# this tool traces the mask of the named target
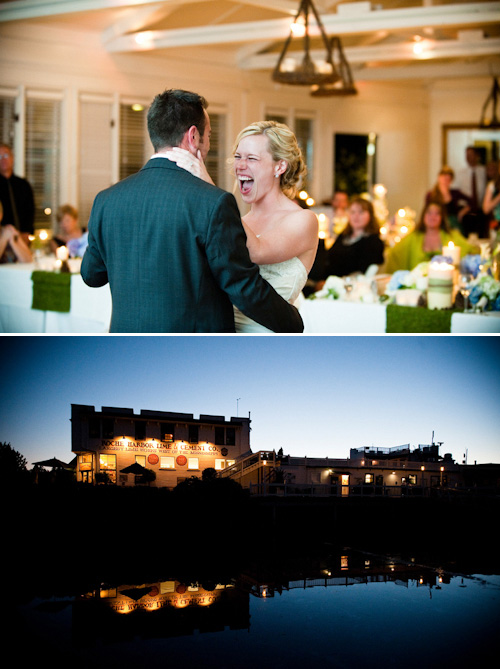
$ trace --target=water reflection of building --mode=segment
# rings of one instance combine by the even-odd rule
[[[201,415],[197,420],[191,414],[143,410],[137,416],[132,409],[125,408],[103,407],[99,413],[94,407],[72,404],[72,451],[78,455],[77,480],[81,482],[97,482],[105,479],[112,483],[125,486],[141,482],[141,476],[120,472],[125,468],[136,463],[154,472],[156,479],[150,483],[159,487],[174,487],[181,481],[190,476],[200,476],[205,468],[214,468],[217,472],[234,463],[237,458],[249,451],[250,418],[233,417],[226,421],[223,416]]]
[[[257,567],[254,573],[250,570],[241,575],[238,585],[245,588],[254,596],[262,598],[272,597],[285,591],[318,587],[335,587],[352,586],[360,584],[392,582],[405,587],[419,587],[438,588],[450,581],[450,574],[442,569],[437,569],[419,564],[413,559],[406,560],[394,557],[346,549],[303,570],[303,565],[293,565],[288,569],[265,572]]]
[[[213,584],[203,585],[196,583],[186,585],[173,579],[159,582],[139,585],[102,586],[97,590],[76,597],[74,604],[74,632],[80,644],[89,645],[101,638],[108,642],[117,639],[132,638],[136,636],[164,638],[191,635],[195,633],[222,632],[225,628],[236,629],[249,629],[249,595],[230,584]]]
[[[103,584],[99,589],[75,598],[73,609],[73,629],[76,643],[86,646],[94,644],[99,638],[108,642],[135,638],[162,638],[188,636],[195,633],[222,632],[229,630],[251,629],[250,597],[271,598],[288,591],[310,588],[332,588],[332,597],[335,589],[363,584],[391,582],[404,587],[425,587],[431,590],[450,583],[451,575],[441,569],[434,569],[415,562],[382,555],[345,549],[322,558],[311,558],[305,561],[281,560],[277,563],[261,562],[248,566],[230,584],[184,584],[174,579],[147,584],[111,586]]]

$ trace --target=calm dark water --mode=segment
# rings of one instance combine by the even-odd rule
[[[339,549],[306,559],[292,556],[254,561],[229,577],[210,579],[205,572],[200,582],[165,571],[161,578],[142,583],[102,583],[75,593],[40,591],[27,587],[18,601],[14,595],[4,639],[17,653],[20,663],[49,661],[52,667],[118,667],[141,666],[231,668],[360,667],[498,667],[500,623],[500,569],[488,569],[494,573],[468,566],[465,572],[433,560],[433,565],[414,557]]]

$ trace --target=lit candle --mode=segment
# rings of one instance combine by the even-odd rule
[[[429,309],[444,309],[451,308],[452,303],[453,280],[455,267],[447,262],[437,261],[431,261],[428,273],[428,281],[427,300]]]
[[[447,245],[442,247],[442,254],[443,256],[451,258],[453,266],[458,266],[460,262],[460,247],[455,245],[451,240]]]
[[[69,257],[69,252],[66,246],[61,246],[56,249],[56,256],[58,260],[63,261],[67,261]]]

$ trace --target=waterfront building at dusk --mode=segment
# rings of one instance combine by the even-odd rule
[[[121,471],[135,465],[154,472],[155,478],[150,485],[173,488],[180,482],[192,476],[201,476],[204,469],[211,468],[219,471],[235,463],[236,459],[249,452],[250,418],[232,417],[227,421],[223,416],[202,415],[196,420],[192,414],[161,411],[141,410],[139,414],[128,408],[103,407],[97,412],[93,406],[72,404],[72,450],[77,456],[77,482],[96,483],[105,478],[109,482],[120,486],[135,485],[143,477],[140,467],[130,473]]]
[[[229,417],[202,414],[196,419],[193,414],[162,411],[142,410],[137,414],[130,408],[104,407],[99,412],[92,406],[72,404],[72,449],[77,457],[76,475],[78,483],[108,483],[120,486],[148,485],[173,489],[178,483],[192,477],[201,478],[205,469],[213,469],[222,477],[230,477],[254,495],[334,495],[338,496],[367,495],[401,496],[418,492],[426,494],[434,490],[462,490],[466,487],[498,487],[500,467],[495,465],[471,466],[456,463],[448,452],[441,456],[439,452],[442,442],[411,448],[409,444],[388,448],[363,447],[350,450],[349,458],[323,458],[290,456],[275,450],[252,452],[250,442],[250,417]]]

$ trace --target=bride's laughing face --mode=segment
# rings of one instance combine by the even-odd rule
[[[234,169],[243,201],[249,204],[256,202],[266,195],[279,182],[275,175],[279,164],[274,161],[268,149],[268,138],[264,135],[248,135],[241,140],[234,155]]]

